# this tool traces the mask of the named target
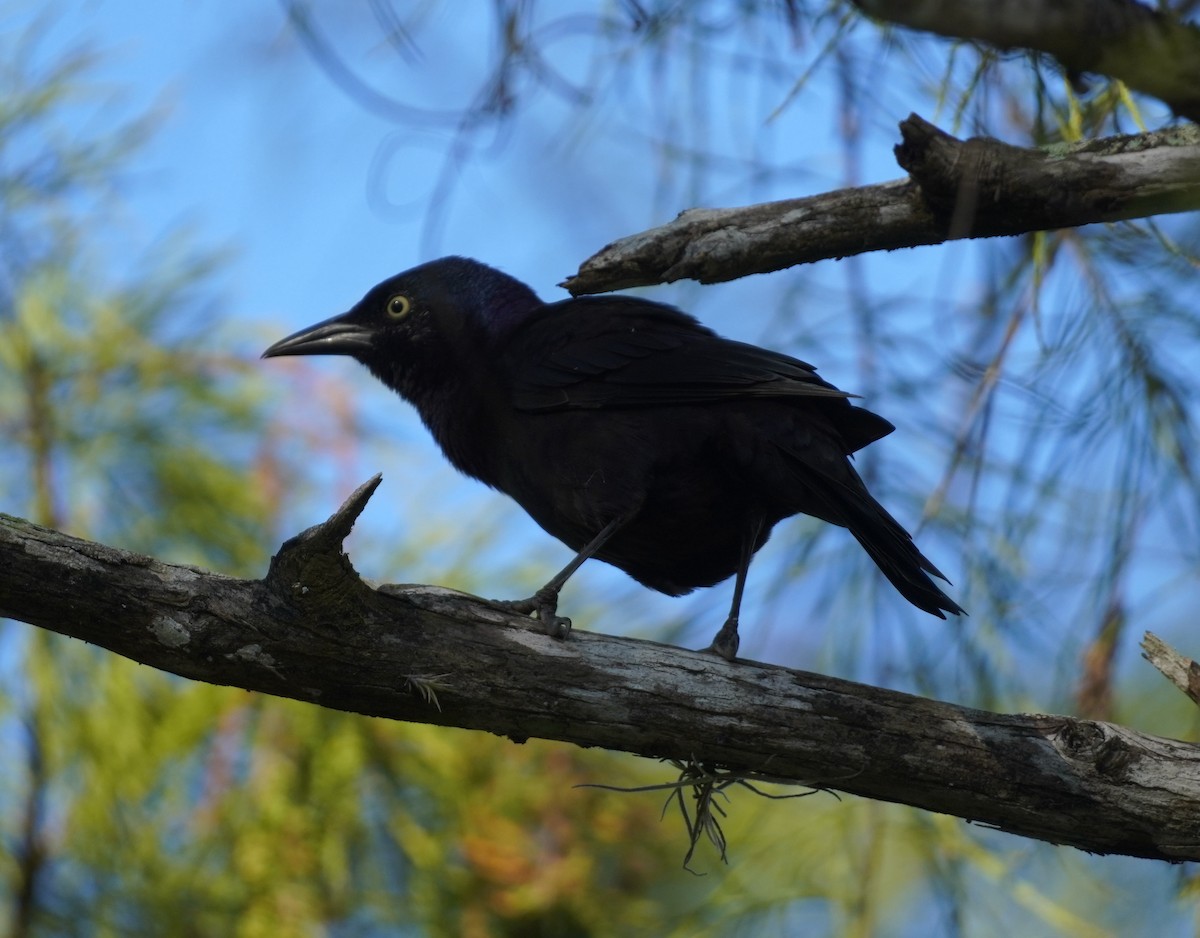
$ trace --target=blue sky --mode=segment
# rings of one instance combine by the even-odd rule
[[[138,160],[128,195],[138,232],[148,239],[179,221],[193,224],[204,242],[231,245],[231,313],[298,324],[342,308],[382,277],[443,252],[476,255],[530,282],[546,297],[566,295],[553,285],[605,241],[668,219],[691,202],[660,196],[640,114],[604,112],[614,126],[581,126],[571,107],[546,91],[531,94],[532,103],[482,156],[467,161],[459,173],[435,243],[421,241],[426,207],[454,132],[450,126],[400,127],[354,102],[295,48],[279,4],[236,8],[211,3],[146,5],[123,2],[66,4],[53,34],[61,44],[85,43],[101,52],[98,93],[132,114],[153,106],[166,115],[160,129]],[[445,89],[441,44],[451,30],[456,45],[487,62],[493,41],[488,3],[434,4],[412,87],[395,89],[394,54],[378,41],[342,48],[378,87],[421,104],[459,106],[485,69]],[[837,183],[842,170],[832,136],[828,94],[818,88],[806,99],[802,142],[793,136],[794,118],[750,128],[762,141],[718,145],[735,154],[774,148],[776,156],[803,142],[803,172],[792,170],[784,192],[819,191]],[[378,160],[393,152],[384,192],[408,210],[382,205],[369,181]],[[885,150],[868,181],[901,175]],[[658,291],[697,305],[704,292],[687,285]],[[726,198],[746,197],[742,176],[732,172]],[[752,331],[737,315],[720,323],[725,331]],[[748,118],[730,113],[715,137]],[[631,84],[646,80],[644,67],[629,68]],[[604,175],[614,164],[629,168],[616,179]],[[573,56],[564,53],[554,64],[569,65]],[[780,193],[759,184],[763,198]],[[761,123],[761,108],[747,119]]]

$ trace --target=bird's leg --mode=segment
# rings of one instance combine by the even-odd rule
[[[764,521],[759,515],[747,530],[742,543],[730,612],[725,622],[706,650],[714,652],[732,662],[736,657],[740,642],[740,637],[738,633],[740,608],[749,568]]]
[[[521,600],[494,601],[495,605],[507,610],[523,614],[536,613],[546,633],[554,637],[565,638],[571,628],[571,619],[556,615],[559,592],[566,582],[581,565],[595,554],[633,515],[621,515],[609,522],[591,541],[587,543],[565,567],[531,597]]]

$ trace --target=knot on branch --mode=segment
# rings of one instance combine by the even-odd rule
[[[314,603],[332,609],[336,607],[344,612],[347,600],[365,602],[373,591],[362,581],[341,546],[354,524],[380,483],[383,476],[378,474],[354,491],[329,519],[285,541],[271,561],[264,583],[273,594],[290,602],[302,601],[307,605]]]
[[[1073,761],[1092,765],[1097,773],[1113,781],[1119,781],[1125,778],[1137,759],[1137,752],[1127,741],[1101,723],[1081,720],[1066,720],[1052,738],[1063,756]]]
[[[894,148],[897,161],[919,186],[929,208],[943,225],[948,238],[970,237],[980,233],[996,233],[997,229],[1030,230],[1019,208],[1024,201],[1036,196],[1043,211],[1046,198],[1053,200],[1055,195],[1036,185],[1046,159],[1046,154],[982,137],[959,140],[914,113],[899,124],[903,141]]]

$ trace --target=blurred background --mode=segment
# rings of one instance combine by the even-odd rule
[[[960,137],[983,133],[1025,146],[1162,127],[1167,110],[1099,77],[1072,83],[1049,62],[879,27],[842,2],[563,2],[503,0],[149,4],[0,0],[0,510],[113,545],[238,576],[259,577],[281,540],[326,517],[356,485],[380,470],[385,480],[346,546],[359,572],[377,581],[438,583],[502,599],[527,595],[570,557],[506,499],[454,474],[408,407],[347,359],[259,361],[272,340],[350,307],[374,282],[443,253],[471,255],[527,281],[547,300],[567,296],[556,284],[601,246],[698,206],[740,205],[895,179],[896,124],[913,110]],[[1193,935],[1197,928],[1195,867],[1083,855],[904,808],[826,794],[775,802],[735,789],[725,807],[728,863],[703,843],[685,871],[686,829],[663,793],[618,794],[574,784],[644,785],[671,780],[675,770],[634,757],[365,718],[176,679],[21,623],[0,622],[0,925],[6,935],[515,935]],[[1058,712],[1114,720],[1149,733],[1195,739],[1198,713],[1137,654],[1146,629],[1197,656],[1200,547],[1194,408],[1200,387],[1200,232],[1195,214],[843,259],[705,288],[688,282],[639,292],[686,308],[721,333],[800,356],[898,427],[858,458],[869,485],[948,575],[969,619],[942,623],[907,606],[846,533],[802,518],[781,525],[753,568],[742,619],[742,655],[996,710]],[[562,604],[579,628],[701,646],[724,619],[731,584],[670,600],[595,562],[573,578]]]

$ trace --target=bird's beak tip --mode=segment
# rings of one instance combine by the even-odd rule
[[[370,348],[371,333],[369,329],[340,317],[329,320],[299,331],[276,342],[267,348],[261,355],[262,359],[289,356],[332,354],[359,355]]]

